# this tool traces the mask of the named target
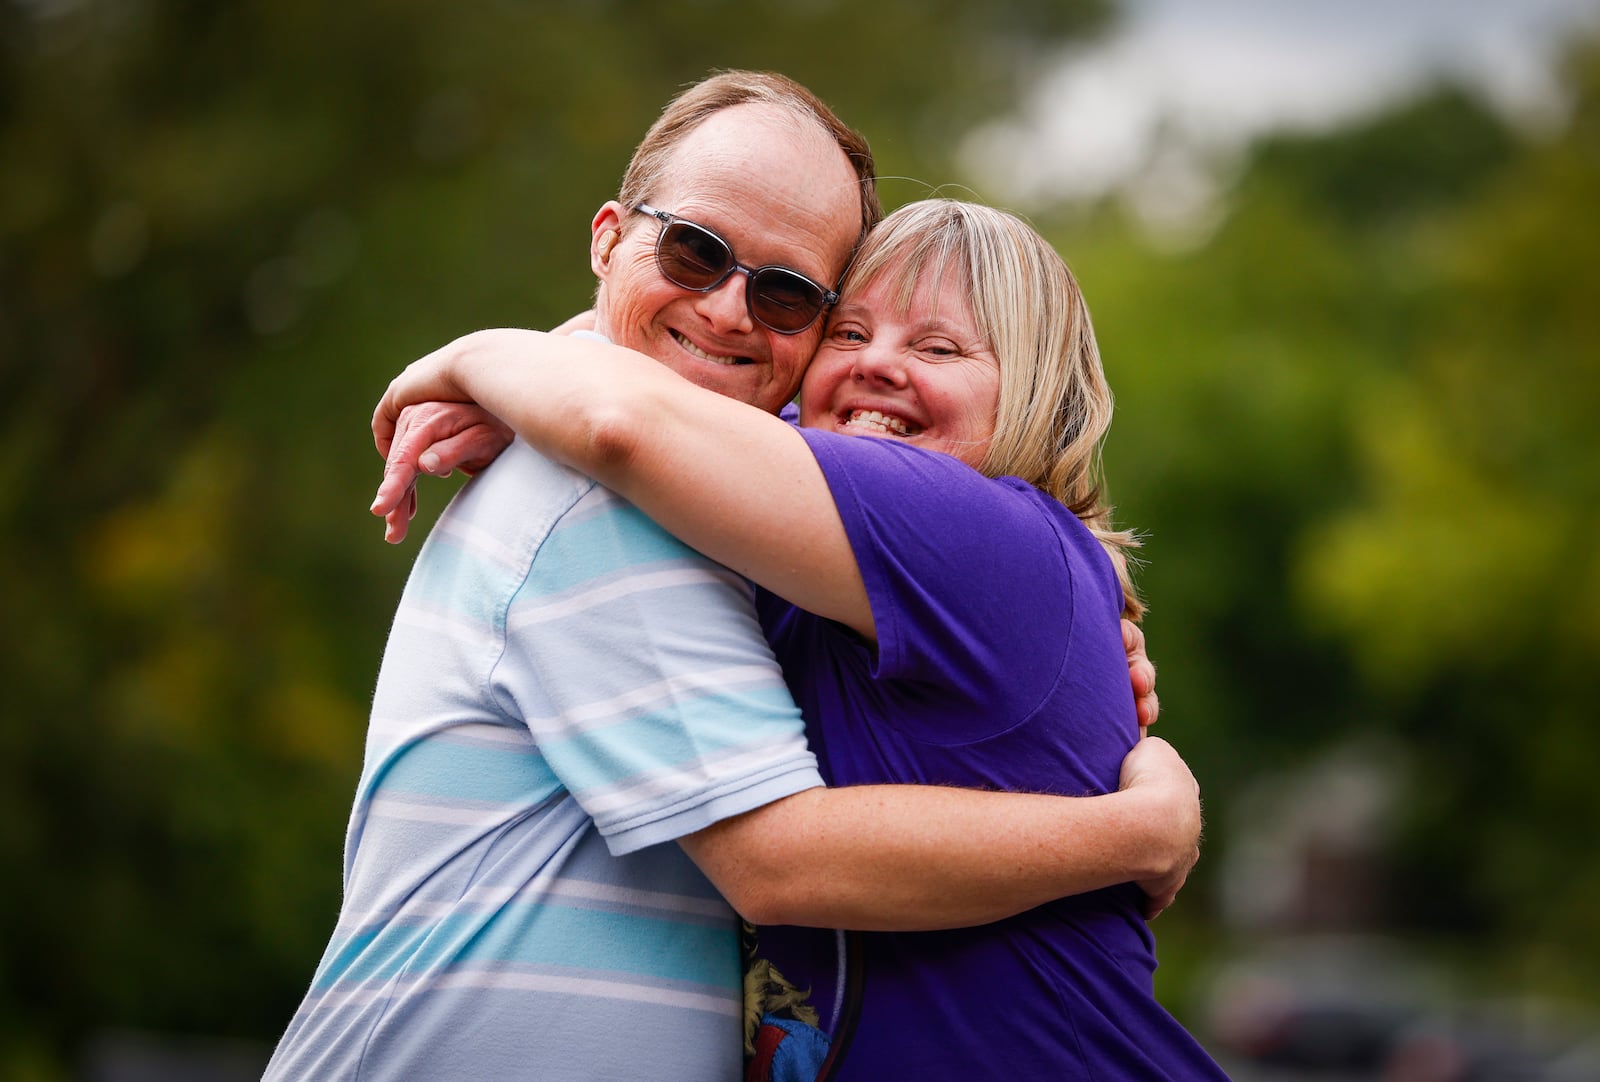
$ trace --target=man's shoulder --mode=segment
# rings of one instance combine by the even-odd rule
[[[597,485],[591,478],[551,460],[518,438],[490,464],[460,488],[433,526],[429,540],[474,537],[486,543],[523,547],[530,536],[537,537],[547,533]]]
[[[515,438],[498,457],[463,486],[456,503],[467,503],[497,501],[490,506],[504,506],[508,517],[521,518],[517,503],[525,510],[530,502],[536,505],[554,503],[568,506],[598,484],[593,479],[542,454],[520,438]],[[497,499],[513,491],[517,497],[508,508]],[[474,496],[481,489],[487,494]],[[469,510],[481,510],[474,506]]]

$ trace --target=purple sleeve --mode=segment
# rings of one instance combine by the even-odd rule
[[[1058,506],[1018,479],[987,479],[956,459],[876,438],[854,437],[801,429],[827,479],[864,578],[879,639],[873,676],[949,685],[957,695],[970,688],[974,701],[989,699],[980,690],[1002,672],[1010,686],[1007,699],[1025,709],[1042,701],[1061,676],[1074,616],[1073,568],[1059,530]]]

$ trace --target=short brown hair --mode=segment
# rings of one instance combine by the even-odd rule
[[[617,199],[628,210],[650,199],[676,146],[685,135],[716,112],[742,104],[763,104],[777,107],[818,123],[844,152],[859,179],[861,222],[859,241],[883,216],[876,189],[875,164],[866,138],[846,124],[812,92],[784,75],[768,72],[729,70],[714,74],[683,91],[669,103],[636,148],[625,173]]]

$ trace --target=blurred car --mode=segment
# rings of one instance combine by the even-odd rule
[[[1461,1000],[1439,973],[1418,962],[1402,945],[1384,939],[1332,937],[1271,942],[1220,969],[1210,987],[1209,1036],[1220,1056],[1240,1065],[1239,1076],[1279,1079],[1370,1079],[1376,1082],[1600,1082],[1600,1020],[1594,1010],[1517,997],[1495,1002]]]
[[[1337,937],[1274,942],[1220,970],[1211,984],[1209,1022],[1212,1039],[1220,1053],[1241,1061],[1302,1072],[1343,1073],[1379,1079],[1398,1036],[1427,1012],[1433,982],[1397,945],[1381,940]]]
[[[1597,1082],[1600,1078],[1600,1031],[1594,1016],[1536,1001],[1522,1000],[1497,1003],[1476,1003],[1428,1014],[1396,1034],[1384,1065],[1383,1082]]]

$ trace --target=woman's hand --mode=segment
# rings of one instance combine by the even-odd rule
[[[513,430],[481,407],[472,404],[458,377],[457,363],[475,349],[491,348],[496,336],[514,332],[479,332],[457,340],[411,364],[391,382],[375,410],[371,424],[376,447],[385,458],[384,476],[371,507],[371,513],[386,518],[386,540],[396,544],[404,539],[417,508],[415,483],[421,473],[447,478],[458,467],[470,475],[487,466],[512,441]]]
[[[392,544],[403,541],[417,510],[416,481],[421,474],[448,478],[456,468],[471,475],[488,466],[514,438],[511,429],[481,407],[467,403],[429,402],[405,407],[398,416],[392,436],[379,442],[379,452],[386,452],[384,476],[371,507],[372,514],[386,518],[385,540]]]

